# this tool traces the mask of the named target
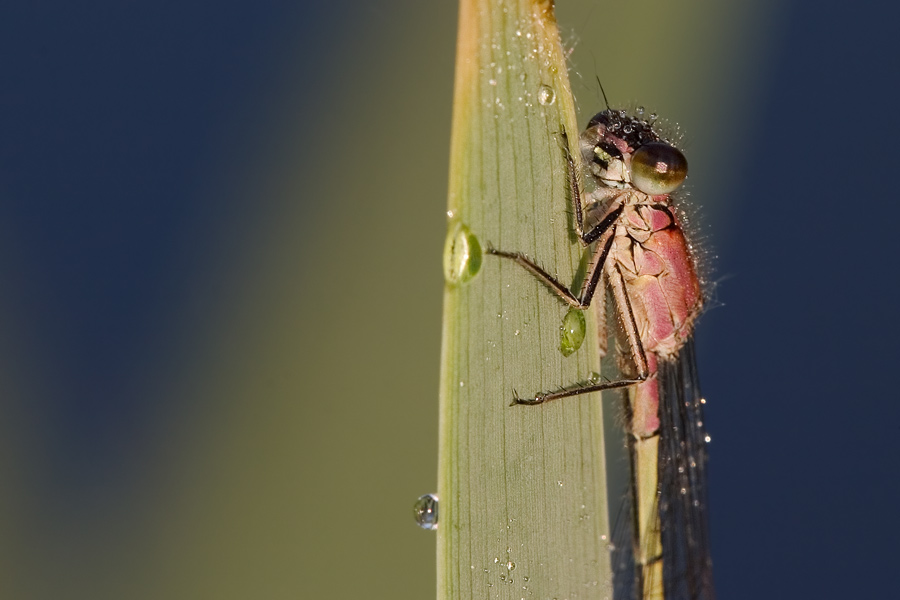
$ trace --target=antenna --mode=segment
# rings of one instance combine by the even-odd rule
[[[599,78],[599,76],[596,76],[596,79],[600,88],[601,93],[603,97],[604,102],[606,105],[607,110],[611,110],[605,91]]]

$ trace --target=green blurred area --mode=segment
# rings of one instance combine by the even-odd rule
[[[111,512],[69,511],[49,519],[39,511],[41,453],[31,444],[37,425],[19,414],[3,414],[2,461],[7,491],[3,496],[2,598],[428,598],[434,593],[434,536],[414,527],[411,504],[436,486],[438,391],[443,249],[456,17],[455,5],[402,2],[384,8],[390,16],[333,30],[334,45],[319,56],[296,56],[272,83],[278,109],[262,117],[273,134],[258,159],[222,182],[207,182],[210,193],[239,194],[248,205],[265,195],[275,209],[251,222],[235,222],[226,233],[243,241],[240,255],[199,254],[196,299],[206,318],[173,324],[193,332],[191,348],[162,348],[140,393],[185,409],[158,416],[159,447],[148,449],[139,488]],[[774,16],[765,3],[673,2],[616,3],[593,1],[559,2],[558,19],[572,53],[574,86],[583,121],[602,108],[595,80],[599,76],[613,105],[640,103],[684,127],[691,166],[691,191],[727,235],[728,206],[720,191],[732,174],[716,140],[739,138],[763,68]],[[304,71],[311,61],[327,61],[334,78],[310,88]],[[26,374],[8,375],[7,390],[19,389]]]

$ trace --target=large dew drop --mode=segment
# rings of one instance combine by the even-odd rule
[[[562,320],[559,350],[565,357],[569,356],[578,350],[584,341],[586,326],[584,311],[576,308],[571,308],[566,314]]]
[[[445,244],[443,261],[445,280],[452,285],[465,283],[474,277],[480,269],[482,261],[482,252],[480,244],[476,236],[462,223],[458,222],[452,224],[447,236]]]
[[[551,87],[546,85],[542,85],[539,89],[538,94],[538,99],[540,104],[546,106],[552,105],[556,101],[556,96],[555,91]]]
[[[431,530],[436,530],[438,526],[438,497],[434,494],[427,494],[420,497],[416,502],[414,506],[414,516],[417,524],[424,529]]]

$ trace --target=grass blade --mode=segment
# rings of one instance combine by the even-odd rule
[[[478,274],[464,282],[476,265],[453,272],[444,295],[439,476],[440,524],[438,531],[438,598],[611,598],[608,515],[601,401],[599,393],[533,407],[509,406],[515,388],[523,396],[584,380],[599,369],[594,311],[587,311],[587,342],[567,358],[560,350],[560,328],[568,308],[519,266],[485,255]],[[465,226],[482,245],[527,252],[566,283],[574,279],[583,253],[572,232],[561,130],[578,132],[565,62],[552,9],[549,2],[461,0],[452,138],[449,202],[450,231],[458,243],[449,245],[444,267],[459,266],[464,257]]]

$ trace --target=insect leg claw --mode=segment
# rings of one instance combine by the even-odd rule
[[[535,398],[529,399],[524,399],[520,398],[514,389],[514,398],[510,406],[521,405],[535,405],[543,403],[546,399],[544,395],[542,394],[537,395]]]

